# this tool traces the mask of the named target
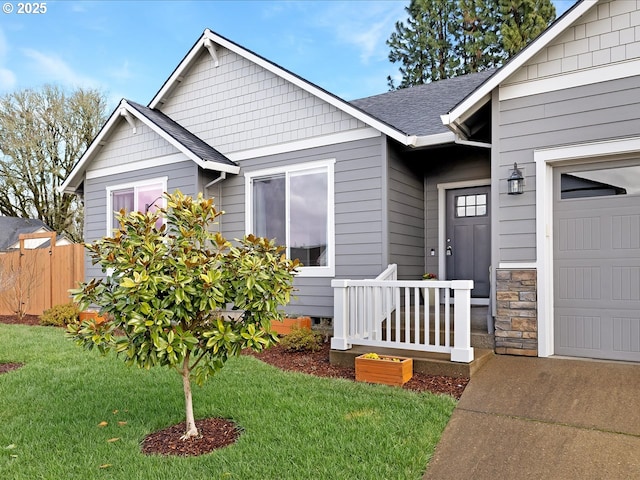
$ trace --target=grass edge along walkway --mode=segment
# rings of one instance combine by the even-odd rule
[[[65,338],[62,329],[17,325],[0,325],[0,362],[24,362],[22,368],[0,376],[0,478],[25,479],[164,479],[187,478],[238,479],[420,479],[456,403],[451,397],[412,392],[397,388],[357,383],[346,380],[321,378],[281,371],[254,358],[244,356],[228,362],[224,369],[201,388],[194,387],[194,407],[196,418],[223,417],[235,421],[243,432],[236,444],[204,456],[187,458],[146,456],[140,452],[140,443],[146,434],[184,420],[184,401],[179,375],[166,369],[155,368],[148,371],[128,367],[114,356],[101,357],[97,352],[87,352]]]

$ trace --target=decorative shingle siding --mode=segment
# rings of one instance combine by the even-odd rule
[[[540,52],[505,83],[505,85],[577,71],[612,63],[640,58],[640,28],[633,26],[640,24],[640,3],[633,0],[615,0],[608,2],[603,2],[585,14],[558,38]]]
[[[136,131],[134,135],[132,127],[122,118],[105,145],[100,148],[100,152],[90,164],[88,171],[129,164],[134,162],[158,158],[168,155],[179,153],[176,148],[140,121],[136,120]]]
[[[282,78],[228,50],[219,47],[220,62],[217,68],[208,52],[203,52],[164,105],[157,106],[161,111],[224,154],[362,128],[366,125]]]

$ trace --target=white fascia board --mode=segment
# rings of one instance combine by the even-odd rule
[[[473,93],[447,114],[441,116],[444,125],[459,123],[460,119],[473,113],[476,106],[497,87],[562,33],[585,13],[597,4],[599,0],[584,0],[559,19],[523,50],[476,89]]]
[[[165,131],[123,100],[121,104],[125,109],[164,139],[203,169],[219,171],[234,174],[238,174],[240,170],[239,166],[228,165],[219,163],[212,161],[206,161],[202,159],[171,136],[166,133]]]
[[[254,63],[317,97],[368,125],[377,129],[386,135],[407,146],[413,146],[416,137],[407,135],[354,107],[347,102],[337,97],[263,58],[224,38],[217,35],[207,28],[201,37],[176,69],[162,88],[149,104],[149,108],[156,108],[169,93],[202,50],[206,48],[205,43],[212,42],[225,48]]]
[[[120,118],[120,112],[124,99],[114,111],[109,118],[107,122],[98,134],[69,174],[63,183],[57,190],[61,193],[65,193],[74,194],[83,179],[82,176],[90,159],[94,156],[104,139],[109,133],[115,124]]]

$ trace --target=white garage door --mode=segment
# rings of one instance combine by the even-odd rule
[[[554,325],[555,353],[561,355],[622,360],[640,361],[640,165],[639,159],[622,162],[555,168],[554,182],[555,188],[554,215]]]

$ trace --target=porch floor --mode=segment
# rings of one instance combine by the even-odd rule
[[[354,345],[350,350],[330,350],[330,363],[347,367],[354,368],[356,356],[373,351],[380,354],[401,356],[413,358],[414,371],[432,375],[440,375],[471,378],[494,354],[494,335],[488,333],[488,306],[471,306],[471,345],[474,349],[474,360],[470,363],[450,362],[450,354],[413,351],[398,349],[373,347]]]
[[[448,354],[412,351],[387,348],[375,348],[364,346],[354,345],[351,349],[343,351],[341,350],[330,350],[330,364],[354,368],[355,364],[355,357],[373,351],[379,354],[408,357],[413,358],[413,365],[414,371],[431,375],[440,375],[452,377],[460,377],[471,378],[494,354],[493,350],[487,349],[474,348],[474,360],[469,363],[465,363],[451,362]]]

